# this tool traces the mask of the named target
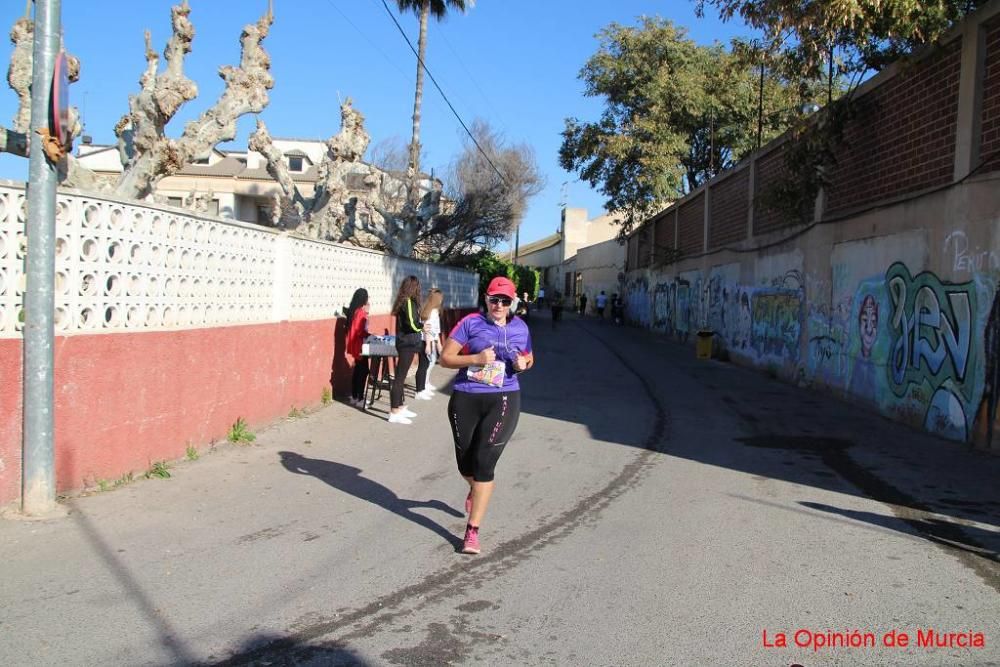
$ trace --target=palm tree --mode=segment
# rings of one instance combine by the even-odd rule
[[[419,32],[415,98],[414,105],[411,143],[409,149],[408,171],[413,179],[417,178],[419,172],[420,138],[420,113],[422,101],[424,68],[428,17],[432,15],[439,21],[445,17],[449,6],[462,12],[474,5],[474,0],[396,0],[400,13],[409,10],[414,12],[419,17],[420,27]]]

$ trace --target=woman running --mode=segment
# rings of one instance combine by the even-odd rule
[[[486,314],[478,313],[467,316],[453,328],[441,354],[441,365],[458,370],[448,408],[448,414],[453,433],[458,470],[470,487],[465,506],[468,517],[462,553],[480,554],[479,529],[494,488],[494,469],[517,424],[520,410],[520,394],[517,374],[532,367],[534,360],[528,327],[523,320],[512,315],[512,306],[516,298],[516,286],[506,277],[495,277],[486,290]]]

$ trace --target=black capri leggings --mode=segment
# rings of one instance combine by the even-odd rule
[[[494,469],[507,443],[514,433],[520,414],[520,391],[505,392],[475,393],[454,390],[448,405],[449,418],[452,428],[459,473],[478,482],[488,482],[494,480]]]
[[[404,387],[407,374],[414,358],[418,358],[418,366],[415,381],[416,392],[424,391],[426,383],[426,378],[429,366],[429,361],[423,353],[423,343],[418,334],[408,334],[406,339],[400,338],[400,342],[397,342],[397,360],[394,377],[390,390],[390,406],[394,409],[404,404]]]

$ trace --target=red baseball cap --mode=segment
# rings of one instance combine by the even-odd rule
[[[499,295],[506,296],[512,299],[516,298],[516,288],[512,281],[503,276],[499,276],[492,279],[487,288],[486,295]]]

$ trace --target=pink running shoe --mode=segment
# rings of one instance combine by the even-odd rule
[[[480,554],[480,547],[478,535],[480,528],[467,524],[462,551],[465,554]]]
[[[465,501],[465,511],[467,516],[471,516],[472,504],[472,492],[471,489]]]

